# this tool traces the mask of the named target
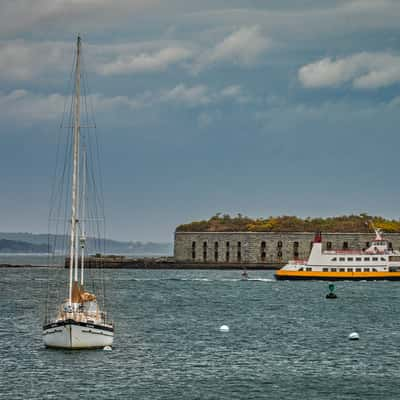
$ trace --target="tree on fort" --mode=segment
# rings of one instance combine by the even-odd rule
[[[177,232],[234,232],[238,231],[247,232],[313,232],[317,231],[328,232],[347,232],[351,233],[358,232],[373,232],[372,224],[376,227],[382,229],[384,232],[395,233],[400,233],[400,220],[391,220],[378,216],[370,216],[366,213],[362,213],[358,215],[348,215],[322,218],[322,217],[313,218],[309,217],[303,219],[295,216],[282,216],[254,219],[239,214],[233,217],[228,214],[218,213],[208,220],[196,221],[186,224],[179,225],[176,229]]]

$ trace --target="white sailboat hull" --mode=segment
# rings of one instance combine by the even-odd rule
[[[69,349],[78,349],[101,348],[108,346],[112,346],[113,343],[114,331],[112,327],[104,325],[81,323],[71,320],[66,321],[60,321],[44,326],[43,331],[43,338],[45,346],[49,347]]]

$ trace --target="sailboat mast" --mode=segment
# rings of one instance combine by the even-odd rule
[[[74,121],[73,144],[73,165],[72,186],[71,217],[70,248],[70,267],[69,298],[70,305],[72,302],[72,289],[73,281],[78,281],[78,273],[74,255],[76,251],[76,235],[78,218],[77,220],[78,204],[78,188],[79,184],[78,180],[79,156],[80,128],[80,63],[81,41],[80,35],[77,39],[77,51],[75,73],[75,94]]]
[[[84,268],[85,248],[86,244],[85,223],[85,216],[86,194],[86,173],[87,169],[86,158],[86,147],[84,144],[83,153],[83,173],[82,192],[81,207],[82,205],[81,220],[81,235],[80,239],[81,253],[81,276],[80,283],[83,287],[84,279]]]

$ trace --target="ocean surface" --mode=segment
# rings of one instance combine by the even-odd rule
[[[49,269],[44,268],[0,269],[0,399],[281,399],[311,400],[334,399],[400,399],[400,282],[336,282],[337,300],[326,300],[327,282],[279,282],[274,280],[272,272],[250,271],[250,281],[241,281],[239,271],[119,270],[107,271],[108,290],[116,331],[113,351],[83,350],[68,351],[44,349],[41,338],[42,304]],[[348,335],[355,330],[360,334],[360,341],[348,341]],[[231,328],[227,333],[220,332],[219,327],[224,324]]]

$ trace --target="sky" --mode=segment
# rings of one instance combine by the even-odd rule
[[[275,215],[324,216],[364,212],[398,219],[400,214],[399,158],[400,138],[400,2],[396,0],[269,0],[202,0],[113,0],[3,0],[0,4],[0,178],[0,231],[46,233],[51,183],[55,161],[56,141],[65,101],[77,32],[82,35],[84,60],[101,148],[103,184],[108,237],[121,240],[172,241],[176,225],[194,220],[206,219],[218,212],[259,217]]]

